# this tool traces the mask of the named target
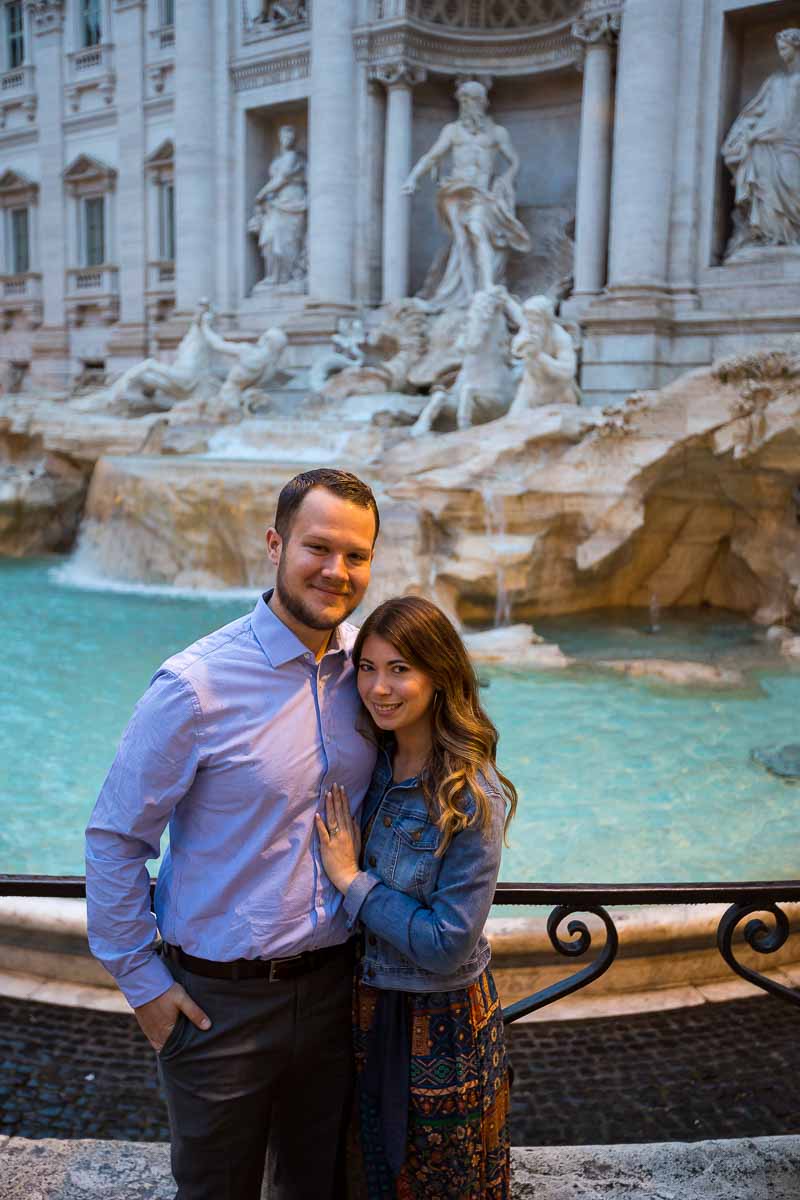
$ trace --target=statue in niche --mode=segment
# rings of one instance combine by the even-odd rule
[[[262,7],[262,13],[259,19],[262,23],[271,25],[277,29],[305,22],[307,18],[307,8],[305,0],[264,0]]]
[[[520,329],[511,343],[511,356],[522,363],[522,376],[509,411],[513,414],[535,407],[554,404],[576,404],[581,398],[576,384],[577,356],[572,337],[557,321],[553,301],[542,295],[529,298],[521,306],[514,304],[514,318]]]
[[[503,286],[496,286],[476,292],[471,301],[462,333],[457,342],[456,349],[461,359],[461,365],[450,392],[437,387],[410,432],[415,437],[428,433],[443,413],[449,412],[460,430],[496,419],[507,412],[514,396],[515,379],[509,362],[510,340],[508,320],[516,322],[515,313],[520,309]]]
[[[461,83],[455,92],[459,105],[459,118],[445,127],[432,147],[414,166],[403,187],[404,194],[413,194],[420,178],[429,173],[438,180],[438,168],[447,155],[451,155],[451,172],[440,180],[437,195],[437,209],[440,220],[450,237],[450,244],[434,261],[420,295],[437,307],[468,304],[475,293],[504,282],[508,252],[527,253],[531,247],[530,235],[515,215],[515,182],[520,163],[507,131],[488,117],[488,95],[485,86],[476,80]],[[509,164],[504,172],[494,175],[496,154]]]
[[[295,148],[295,128],[288,124],[280,127],[279,134],[280,151],[270,164],[269,179],[256,195],[254,212],[248,224],[248,231],[257,235],[259,248],[264,262],[264,278],[256,287],[262,289],[289,284],[304,285],[306,272],[307,187],[305,155]]]
[[[246,411],[250,397],[248,393],[267,384],[277,373],[281,358],[288,342],[285,332],[277,327],[266,330],[259,338],[256,344],[228,341],[212,329],[212,313],[208,311],[203,314],[200,323],[202,334],[209,348],[236,360],[226,376],[219,395],[219,408],[236,414]]]
[[[734,230],[726,251],[726,259],[748,247],[756,245],[800,245],[800,29],[786,29],[776,36],[776,45],[785,69],[770,76],[736,119],[723,144],[722,155],[734,178],[735,190]]]
[[[137,389],[146,396],[154,396],[156,392],[163,392],[173,401],[185,399],[194,393],[205,382],[212,383],[210,349],[203,332],[202,323],[210,311],[210,303],[205,299],[200,301],[189,328],[178,346],[174,361],[170,364],[163,363],[153,358],[149,358],[125,371],[110,388],[109,399],[113,405],[121,401],[131,389]]]

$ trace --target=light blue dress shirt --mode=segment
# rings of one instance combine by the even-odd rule
[[[357,630],[340,624],[320,663],[268,607],[269,592],[250,614],[205,637],[163,664],[135,709],[88,825],[86,862],[89,939],[92,951],[114,977],[133,1007],[162,995],[173,979],[155,949],[157,934],[192,955],[217,961],[283,957],[344,942],[348,934],[342,898],[323,870],[313,814],[324,811],[324,793],[334,781],[346,787],[357,820],[375,761],[376,748],[355,729],[360,706],[350,654]],[[150,913],[148,859],[158,858],[161,834],[169,823],[170,841],[159,871],[154,914]]]

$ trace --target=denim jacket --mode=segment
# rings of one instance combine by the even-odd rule
[[[418,779],[393,783],[391,758],[385,749],[380,751],[362,812],[363,829],[370,830],[362,852],[363,870],[356,876],[345,895],[344,906],[351,929],[360,920],[366,934],[361,970],[364,981],[380,989],[432,992],[451,990],[468,985],[481,974],[490,959],[490,948],[483,931],[493,898],[501,858],[505,801],[495,776],[480,777],[491,806],[491,822],[482,830],[470,827],[456,834],[442,857],[434,856],[441,836],[429,813]],[[469,800],[466,811],[474,810],[474,801]]]

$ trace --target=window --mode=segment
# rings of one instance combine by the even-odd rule
[[[13,274],[18,275],[27,273],[30,269],[29,208],[18,208],[11,211],[11,265]]]
[[[162,183],[159,189],[159,259],[173,262],[175,258],[175,198],[174,185],[170,183]]]
[[[83,202],[84,210],[84,244],[83,265],[87,267],[102,265],[105,261],[105,205],[103,196],[87,197]]]
[[[80,0],[81,30],[81,42],[84,47],[91,47],[99,44],[102,39],[102,0]]]
[[[7,54],[6,59],[8,69],[14,69],[22,65],[25,60],[24,20],[22,0],[14,0],[14,2],[6,4],[5,9]]]
[[[160,0],[160,13],[161,11],[160,23],[162,27],[175,25],[175,0]]]

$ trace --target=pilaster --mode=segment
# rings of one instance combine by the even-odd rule
[[[212,36],[213,0],[176,0],[175,29],[176,42],[175,103],[176,214],[176,303],[179,314],[191,314],[201,297],[215,298],[216,260],[214,251],[216,232],[215,130],[215,90],[212,86],[215,41]]]
[[[37,39],[35,54],[37,72],[39,147],[41,164],[39,222],[39,258],[42,276],[43,323],[32,338],[31,380],[34,386],[58,390],[66,387],[70,376],[69,337],[65,322],[66,238],[62,175],[65,166],[63,135],[64,59],[63,36],[65,6],[62,0],[35,0],[30,5],[33,35]]]
[[[114,0],[115,19],[114,38],[119,60],[126,65],[119,75],[117,86],[118,131],[120,150],[117,189],[118,210],[119,322],[109,337],[108,347],[114,369],[123,370],[147,354],[147,336],[145,311],[146,265],[146,199],[145,188],[144,69],[146,22],[146,0]]]

